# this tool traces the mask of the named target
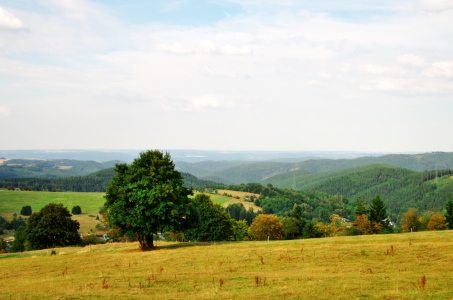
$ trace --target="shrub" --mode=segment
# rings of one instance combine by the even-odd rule
[[[26,205],[28,206],[23,206],[21,210],[20,214],[24,216],[30,216],[32,213],[32,209],[30,205]]]
[[[85,236],[82,238],[82,242],[81,245],[84,246],[92,244],[98,244],[100,242],[99,239],[95,234],[90,234],[92,235]]]
[[[80,206],[74,206],[72,209],[71,213],[74,215],[82,214],[82,211]]]

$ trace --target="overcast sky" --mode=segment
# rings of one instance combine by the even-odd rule
[[[218,150],[337,150],[397,152],[453,151],[453,0],[347,0],[304,1],[280,0],[143,1],[139,0],[0,0],[0,149],[195,149]]]

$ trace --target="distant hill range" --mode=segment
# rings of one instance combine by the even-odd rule
[[[225,185],[235,185],[252,182],[301,191],[318,191],[331,195],[341,195],[354,202],[358,196],[369,200],[377,194],[381,195],[390,211],[397,215],[413,207],[422,211],[431,210],[438,211],[444,209],[446,200],[453,198],[453,153],[434,152],[414,155],[393,154],[376,157],[362,157],[354,159],[307,159],[295,162],[288,158],[268,161],[254,162],[239,160],[217,161],[206,161],[193,163],[183,162],[175,162],[176,168],[183,173],[185,185],[191,188],[204,188],[218,186],[218,182]],[[114,175],[113,168],[105,168],[114,165],[118,160],[104,163],[64,160],[9,160],[0,167],[0,174],[9,178],[0,180],[0,188],[24,186],[36,190],[47,190],[93,192],[103,192]],[[80,176],[70,175],[70,172],[92,173],[88,175]],[[29,178],[31,177],[48,177],[46,178]],[[99,171],[95,168],[104,168]]]
[[[115,174],[114,168],[108,168],[83,176],[75,176],[55,178],[18,178],[0,179],[0,188],[6,188],[10,187],[19,188],[27,190],[40,191],[61,191],[84,192],[105,192],[108,185]],[[199,179],[191,174],[186,173],[182,173],[184,181],[184,187],[196,189],[203,189],[212,187],[219,184],[214,182]]]
[[[385,164],[414,171],[423,171],[449,169],[453,169],[453,152],[433,152],[422,154],[392,154],[376,157],[363,157],[352,159],[306,159],[302,161],[294,162],[269,161],[261,162],[233,161],[207,161],[194,163],[180,162],[175,163],[178,170],[182,172],[188,172],[202,179],[210,180],[227,184],[237,184],[255,182],[262,182],[273,176],[296,171],[302,172],[319,173],[329,172],[343,170],[361,166],[377,164]]]
[[[74,176],[81,176],[86,175],[108,168],[114,167],[116,163],[121,161],[109,161],[105,162],[87,161],[63,159],[12,159],[8,160],[2,159],[2,163],[0,163],[0,179],[15,178],[54,178]]]

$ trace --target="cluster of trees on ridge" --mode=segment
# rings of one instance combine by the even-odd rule
[[[25,191],[50,191],[55,192],[59,191],[84,192],[105,192],[108,185],[115,174],[113,167],[107,169],[101,170],[85,176],[75,176],[59,178],[18,178],[0,179],[0,188],[5,188],[11,190],[19,189]],[[203,189],[215,186],[219,186],[219,183],[200,179],[188,173],[182,173],[184,180],[184,186],[188,188],[197,189]]]
[[[130,166],[122,164],[116,166],[116,174],[107,190],[106,199],[107,218],[109,226],[120,236],[124,235],[136,238],[139,242],[141,251],[153,249],[153,236],[159,232],[183,233],[185,239],[198,241],[239,240],[247,235],[256,240],[266,239],[305,238],[343,234],[365,234],[390,232],[394,229],[390,224],[385,204],[379,196],[375,196],[367,209],[363,199],[357,199],[357,206],[355,210],[355,221],[349,226],[345,225],[344,219],[335,214],[331,215],[330,224],[309,222],[304,217],[304,203],[294,205],[289,215],[277,217],[273,214],[260,214],[255,217],[249,227],[246,220],[233,220],[225,209],[213,203],[206,194],[199,194],[192,200],[188,197],[192,191],[184,187],[181,174],[174,170],[174,166],[169,156],[158,151],[143,152]],[[27,226],[17,229],[14,249],[36,249],[81,243],[77,231],[79,222],[70,220],[69,211],[61,205],[49,204],[40,211],[30,216]],[[453,201],[447,202],[446,215],[439,217],[432,216],[428,225],[431,229],[444,229],[453,225]],[[275,189],[271,186],[263,187],[256,184],[249,188],[261,189],[268,197],[292,191]],[[415,224],[413,211],[409,211],[405,215],[403,228],[420,229],[419,223]],[[55,223],[66,224],[58,228],[65,228],[64,233],[55,231]],[[254,201],[265,201],[265,197]]]

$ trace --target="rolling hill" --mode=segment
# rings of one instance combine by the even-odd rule
[[[322,173],[335,171],[376,164],[385,164],[420,172],[423,171],[447,169],[453,169],[453,153],[449,152],[433,152],[429,153],[411,155],[407,154],[392,154],[376,157],[363,157],[352,159],[310,159],[297,162],[285,162],[277,161],[255,162],[235,161],[233,166],[228,162],[222,162],[208,161],[190,164],[184,163],[177,163],[178,170],[182,172],[188,172],[204,179],[212,180],[226,184],[237,184],[263,181],[269,177],[297,170],[314,173]]]
[[[0,164],[0,179],[13,178],[56,178],[74,176],[81,176],[86,175],[108,168],[114,167],[116,163],[120,163],[120,161],[111,161],[103,162],[62,159],[58,160],[30,159],[10,159],[12,160],[7,160]]]
[[[203,176],[200,178],[207,180],[214,180],[228,185],[235,184],[245,183],[258,182],[262,181],[268,178],[279,174],[291,172],[294,168],[294,164],[290,163],[272,162],[260,162],[256,163],[250,163],[238,165],[234,167],[211,173],[208,175]]]
[[[334,195],[338,194],[353,200],[359,196],[369,200],[377,194],[381,195],[390,211],[397,215],[411,208],[417,208],[421,211],[431,210],[438,211],[443,209],[447,200],[453,197],[453,170],[446,170],[418,172],[383,164],[378,164],[331,172],[306,174],[302,170],[275,176],[263,181],[262,184],[269,184],[281,188],[288,188],[298,190],[315,190]]]

